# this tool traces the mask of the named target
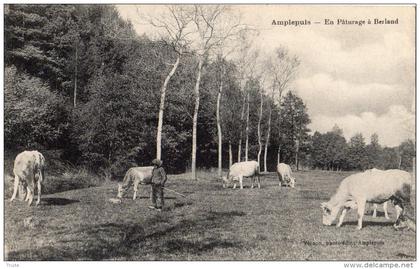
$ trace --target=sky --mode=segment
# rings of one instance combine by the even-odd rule
[[[357,133],[362,133],[367,144],[372,134],[377,132],[381,145],[396,146],[406,139],[414,139],[415,119],[415,6],[378,5],[374,6],[318,5],[234,5],[231,10],[240,14],[243,22],[260,30],[258,38],[255,43],[264,54],[270,54],[279,46],[286,47],[290,53],[299,57],[301,63],[295,79],[288,88],[299,95],[305,101],[312,123],[308,126],[312,131],[327,132],[336,124],[343,129],[344,136],[348,139]],[[159,5],[137,6],[122,5],[117,7],[123,18],[131,20],[137,33],[146,34],[154,39],[158,37],[156,29],[141,21],[142,14],[159,17],[164,7]],[[311,21],[310,25],[293,26],[273,25],[272,20],[279,21]],[[374,24],[375,19],[399,20],[397,24]],[[364,21],[363,25],[353,24],[338,24],[337,20]],[[333,21],[333,25],[325,23],[325,20]]]

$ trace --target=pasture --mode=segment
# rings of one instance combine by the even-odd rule
[[[166,191],[166,211],[159,212],[146,208],[150,205],[149,186],[140,186],[137,201],[131,201],[132,188],[120,204],[109,203],[108,199],[116,196],[117,182],[107,183],[101,186],[55,193],[43,196],[39,207],[29,207],[23,202],[5,200],[5,260],[13,261],[36,260],[115,260],[133,261],[154,260],[369,260],[415,260],[415,233],[411,231],[395,231],[392,226],[395,218],[395,209],[389,205],[390,221],[384,218],[382,207],[378,207],[378,219],[371,218],[371,208],[366,213],[362,231],[356,231],[356,212],[348,214],[341,228],[322,226],[320,202],[327,201],[337,188],[340,181],[351,173],[343,172],[309,171],[293,173],[297,178],[296,189],[285,188],[279,189],[276,175],[272,173],[261,177],[262,189],[250,189],[250,179],[244,179],[245,189],[223,189],[220,182],[210,173],[199,173],[200,181],[191,181],[188,174],[169,176],[167,187],[185,194],[187,199]],[[24,218],[33,217],[32,225],[24,225]],[[10,194],[6,192],[5,199],[10,198]]]

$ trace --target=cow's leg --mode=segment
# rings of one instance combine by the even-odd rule
[[[42,188],[41,183],[41,181],[39,180],[38,179],[37,186],[38,191],[37,198],[36,206],[39,205],[41,198],[41,186]]]
[[[257,182],[258,186],[259,190],[261,188],[260,181],[260,176],[258,173],[257,176],[258,184]]]
[[[243,176],[242,175],[240,176],[239,177],[240,189],[243,189]]]
[[[403,211],[403,208],[398,204],[395,205],[396,213],[397,217],[395,218],[398,220],[400,216]]]
[[[236,182],[234,182],[233,189],[236,189]]]
[[[138,186],[139,182],[135,181],[134,182],[133,187],[134,189],[133,200],[137,200],[136,199],[138,188]]]
[[[34,192],[33,191],[35,190],[31,189],[33,190],[28,190],[28,197],[29,195],[28,202],[28,206],[30,206],[32,204],[34,196]]]
[[[22,182],[20,182],[19,185],[17,196],[20,201],[24,201],[26,197],[26,188]]]
[[[279,186],[281,189],[282,185],[282,177],[280,173],[278,173],[279,182]]]
[[[29,180],[27,188],[28,192],[28,194],[26,195],[30,196],[26,198],[28,198],[28,205],[30,206],[32,204],[34,195],[34,178],[33,178]]]
[[[26,193],[25,200],[23,201],[27,202],[29,200],[30,196],[30,190],[27,186],[26,189]]]
[[[387,209],[387,201],[385,201],[383,205],[383,208],[386,220],[387,219],[389,219],[389,217]]]
[[[358,230],[362,229],[362,225],[364,213],[365,212],[366,200],[364,199],[359,199],[358,201],[357,199],[358,215],[358,223],[357,228]]]
[[[341,227],[342,223],[343,223],[343,221],[348,209],[347,208],[343,208],[343,209],[339,218],[339,220],[336,225],[336,227]]]
[[[373,212],[372,217],[375,218],[377,217],[377,205],[375,202],[373,205]]]
[[[13,201],[16,197],[18,191],[19,185],[19,177],[15,175],[14,184],[14,188],[12,196],[10,200],[11,201]]]
[[[251,188],[252,190],[254,188],[255,176],[252,176],[251,183],[252,181]]]

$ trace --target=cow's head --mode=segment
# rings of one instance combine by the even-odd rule
[[[295,187],[296,179],[293,177],[291,177],[290,180],[290,185],[293,189]]]
[[[394,225],[394,229],[399,230],[406,229],[410,229],[414,231],[416,230],[415,223],[407,217],[402,215],[401,214],[397,220]]]
[[[223,188],[227,188],[227,187],[230,182],[231,181],[227,178],[229,177],[223,176],[222,179],[223,184]]]
[[[122,199],[123,195],[123,187],[121,183],[119,183],[118,186],[118,191],[117,198]]]
[[[322,202],[324,203],[321,203],[321,208],[323,212],[323,220],[322,218],[323,225],[327,225],[327,226],[331,225],[336,218],[339,208],[336,206],[334,207],[330,205],[326,202]]]

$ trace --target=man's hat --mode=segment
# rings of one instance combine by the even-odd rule
[[[154,159],[153,161],[152,159],[152,164],[157,166],[161,166],[162,165],[162,161],[158,159]]]

